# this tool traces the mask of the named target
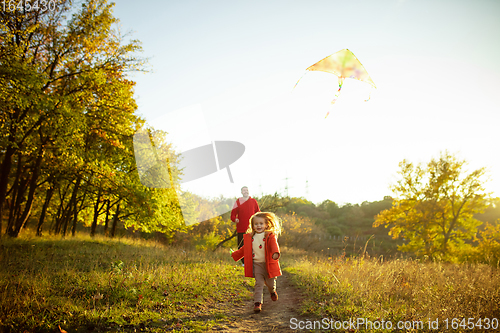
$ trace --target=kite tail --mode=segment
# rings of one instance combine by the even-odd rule
[[[331,102],[331,104],[335,104],[335,103],[337,100],[340,94],[343,84],[344,78],[339,78],[339,88],[334,98]]]
[[[343,84],[344,78],[339,77],[339,88],[333,100],[331,101],[331,105],[335,104],[340,94]],[[330,112],[328,111],[325,117],[326,118],[329,114]]]

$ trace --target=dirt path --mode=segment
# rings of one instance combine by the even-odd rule
[[[265,287],[264,294],[264,302],[261,313],[254,313],[253,308],[254,304],[251,298],[239,305],[235,305],[232,313],[228,314],[232,319],[231,321],[212,328],[212,331],[225,332],[295,332],[290,327],[290,319],[294,317],[299,319],[298,309],[301,299],[300,292],[290,283],[289,273],[283,272],[282,276],[278,277],[277,282],[278,301],[273,302]]]

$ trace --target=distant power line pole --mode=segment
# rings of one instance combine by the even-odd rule
[[[289,195],[289,191],[288,193],[289,188],[288,184],[288,180],[290,179],[292,179],[287,176],[284,180],[285,180],[285,193],[288,198]]]
[[[309,187],[308,180],[306,180],[306,199],[308,199],[309,195]]]

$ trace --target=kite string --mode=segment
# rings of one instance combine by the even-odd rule
[[[293,91],[300,81],[307,73],[307,70],[299,79],[296,83],[292,89],[292,91]]]
[[[367,102],[371,99],[371,95],[373,91],[374,87],[373,89],[373,85],[370,90],[369,96],[368,99],[365,100],[365,102]]]

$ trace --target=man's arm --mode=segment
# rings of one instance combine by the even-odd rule
[[[231,212],[231,220],[234,222],[238,223],[239,221],[240,220],[236,217],[239,216],[239,208],[238,204],[237,199],[235,203]]]

